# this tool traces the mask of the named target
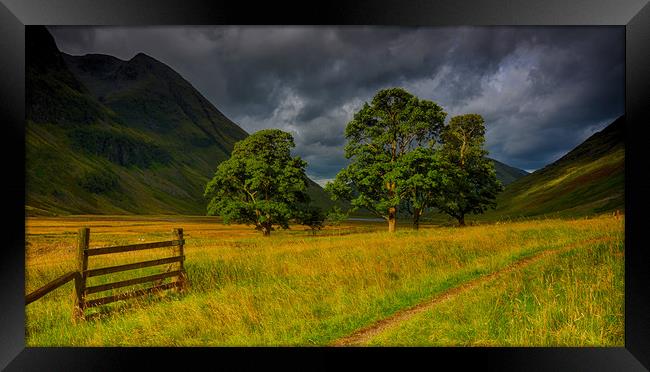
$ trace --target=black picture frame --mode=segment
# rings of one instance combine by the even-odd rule
[[[518,1],[483,0],[477,1],[413,1],[383,0],[304,2],[299,4],[268,2],[254,5],[246,2],[222,2],[199,0],[161,0],[157,1],[115,0],[0,0],[0,110],[3,133],[8,135],[2,147],[5,221],[3,226],[6,231],[0,262],[0,333],[0,367],[9,370],[103,370],[166,367],[188,368],[204,364],[210,369],[223,369],[225,363],[236,369],[266,369],[274,365],[294,369],[331,369],[338,366],[363,367],[435,368],[447,365],[455,369],[471,366],[489,370],[540,370],[633,371],[650,369],[650,257],[644,243],[645,214],[650,204],[650,183],[643,177],[648,168],[644,158],[648,145],[650,94],[650,7],[647,0],[545,1],[522,0]],[[24,275],[24,209],[25,187],[24,148],[25,100],[24,25],[169,25],[173,24],[192,25],[207,24],[262,24],[403,25],[439,26],[454,25],[620,25],[626,27],[626,132],[625,189],[626,211],[625,304],[625,347],[617,348],[260,348],[25,348]]]

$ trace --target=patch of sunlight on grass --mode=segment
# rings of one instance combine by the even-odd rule
[[[620,347],[624,345],[624,250],[622,230],[613,240],[588,245],[578,246],[567,252],[545,258],[540,261],[469,290],[420,314],[372,339],[368,344],[378,346],[604,346]]]

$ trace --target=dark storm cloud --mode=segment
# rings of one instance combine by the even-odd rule
[[[103,53],[127,60],[141,51],[173,67],[222,111],[249,132],[268,127],[276,127],[293,132],[297,147],[295,152],[309,162],[309,174],[316,180],[331,179],[345,163],[343,130],[353,114],[381,88],[401,86],[423,98],[435,100],[451,115],[473,112],[483,115],[487,125],[487,146],[491,156],[508,164],[525,169],[536,169],[556,159],[624,112],[624,31],[622,27],[471,27],[449,28],[349,27],[266,27],[176,27],[100,28],[50,27],[60,49],[70,54]]]

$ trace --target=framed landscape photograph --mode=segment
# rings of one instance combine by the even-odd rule
[[[650,10],[645,1],[581,3],[417,2],[333,3],[293,7],[265,5],[252,13],[242,5],[163,1],[158,4],[97,2],[80,6],[73,2],[3,1],[0,12],[4,56],[0,102],[11,138],[5,152],[8,170],[10,216],[10,239],[3,262],[3,350],[0,366],[9,370],[134,369],[220,362],[239,368],[258,369],[271,364],[301,368],[297,356],[308,358],[310,369],[335,369],[339,358],[351,358],[365,367],[448,362],[465,369],[475,363],[490,370],[646,370],[650,365],[647,252],[643,247],[645,193],[643,152],[648,122]]]

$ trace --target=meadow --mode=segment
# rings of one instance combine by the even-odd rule
[[[90,227],[90,247],[170,240],[172,228],[181,227],[185,230],[185,265],[191,285],[186,293],[169,292],[87,310],[88,320],[75,325],[71,319],[72,289],[71,282],[26,307],[26,346],[327,346],[395,314],[450,292],[441,302],[383,330],[364,341],[366,345],[624,346],[623,294],[624,250],[624,217],[605,215],[594,218],[546,219],[501,223],[484,223],[463,228],[425,225],[419,231],[409,229],[405,220],[395,234],[388,234],[384,223],[354,220],[314,234],[300,227],[274,232],[267,239],[246,225],[223,225],[216,217],[126,216],[31,217],[26,220],[26,289],[28,293],[76,267],[77,228]],[[90,257],[92,267],[108,266],[171,255],[162,248],[114,255]],[[155,272],[161,268],[148,268],[113,276],[89,278],[89,286]],[[474,281],[476,285],[457,290]]]

